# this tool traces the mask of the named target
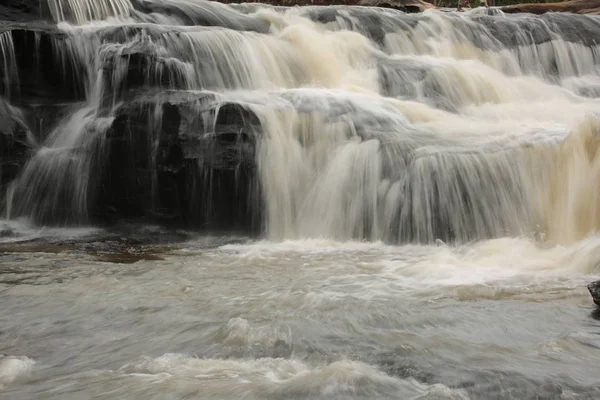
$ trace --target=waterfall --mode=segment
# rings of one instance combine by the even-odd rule
[[[96,20],[101,20],[110,17],[124,17],[128,16],[133,7],[130,0],[48,0],[48,8],[55,22],[73,21],[78,24],[82,24],[88,22]]]
[[[600,55],[595,38],[600,34],[600,17],[562,14],[510,15],[479,9],[457,14],[430,10],[420,14],[365,7],[276,7],[253,4],[226,5],[199,0],[47,0],[56,26],[40,27],[6,26],[0,34],[0,72],[4,97],[24,112],[38,140],[31,143],[31,156],[4,191],[4,211],[10,218],[25,216],[44,224],[86,224],[133,218],[195,228],[252,231],[272,239],[320,237],[401,243],[462,242],[502,236],[527,236],[554,243],[571,243],[600,229],[600,159],[597,155],[600,131]]]

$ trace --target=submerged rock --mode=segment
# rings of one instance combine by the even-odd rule
[[[600,306],[600,281],[597,281],[590,283],[587,287],[592,297],[595,304],[599,306]]]

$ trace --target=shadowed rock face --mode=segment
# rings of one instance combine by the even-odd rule
[[[0,97],[0,197],[5,191],[5,185],[14,179],[28,158],[31,145],[28,135],[27,127],[23,123],[23,122],[12,107]]]
[[[74,44],[67,40],[67,35],[53,27],[40,24],[8,24],[0,28],[0,33],[11,46],[4,46],[8,51],[12,50],[10,63],[0,63],[0,75],[12,77],[0,82],[0,91],[7,95],[13,104],[21,106],[29,106],[33,104],[55,104],[59,102],[72,102],[84,100],[85,94],[84,83],[87,78],[83,61],[73,55],[69,48]]]
[[[234,103],[219,103],[212,95],[171,92],[158,95],[142,94],[120,108],[114,121],[107,134],[105,166],[101,172],[103,178],[99,188],[99,195],[92,212],[98,220],[130,218],[140,217],[175,225],[202,226],[213,229],[258,229],[259,201],[255,173],[256,136],[260,130],[260,123],[253,113]]]

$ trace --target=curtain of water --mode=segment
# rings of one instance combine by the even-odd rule
[[[507,235],[533,235],[565,244],[595,231],[599,225],[598,195],[597,122],[592,114],[600,110],[595,90],[600,89],[598,48],[590,37],[600,32],[600,18],[552,15],[542,17],[490,15],[478,10],[460,16],[433,11],[417,15],[367,8],[338,7],[289,9],[255,6],[231,7],[190,0],[146,1],[138,11],[125,1],[50,1],[54,17],[62,22],[68,13],[79,26],[62,25],[69,51],[60,57],[78,57],[86,66],[86,103],[60,123],[22,173],[14,196],[23,214],[44,214],[60,208],[84,222],[97,166],[105,162],[103,142],[113,120],[131,100],[150,105],[146,143],[149,167],[156,170],[162,127],[162,104],[175,104],[183,118],[177,134],[199,140],[214,136],[216,109],[223,103],[236,103],[256,117],[261,126],[255,149],[257,176],[262,198],[264,232],[269,238],[308,237],[352,238],[398,242],[464,241]],[[132,59],[144,66],[140,83],[132,90]],[[10,34],[0,36],[4,64],[10,60]],[[130,16],[127,20],[83,23],[111,16]],[[216,190],[210,179],[204,179],[203,197]],[[204,162],[198,163],[201,176],[210,176]],[[198,101],[209,95],[211,102]]]
[[[91,21],[104,19],[110,17],[124,17],[128,16],[133,7],[130,0],[47,0],[50,12],[55,22],[71,21],[78,24],[82,24]]]
[[[13,89],[18,87],[19,77],[14,51],[14,45],[11,33],[9,32],[2,32],[0,35],[0,58],[2,61],[2,72],[3,80],[2,84],[4,91],[3,95],[10,100],[15,94],[18,95],[18,93],[13,93]]]

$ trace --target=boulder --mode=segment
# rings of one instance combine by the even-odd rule
[[[600,306],[600,281],[595,281],[587,285],[587,287],[592,297],[595,304],[599,306]]]

